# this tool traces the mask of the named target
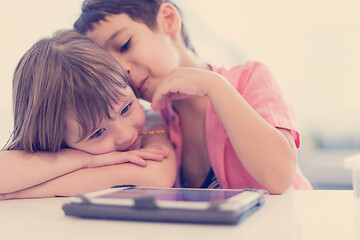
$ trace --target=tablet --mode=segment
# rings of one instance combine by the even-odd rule
[[[221,189],[160,188],[144,188],[132,186],[126,187],[120,187],[73,197],[70,198],[70,202],[63,205],[64,215],[86,218],[121,220],[149,221],[172,222],[195,223],[222,224],[237,224],[246,217],[263,205],[264,201],[263,191],[250,189],[237,190]]]

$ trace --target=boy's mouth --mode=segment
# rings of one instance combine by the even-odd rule
[[[145,78],[145,79],[141,81],[137,87],[139,93],[142,94],[144,92],[145,88],[145,85],[147,84],[145,84],[148,79],[148,77]]]

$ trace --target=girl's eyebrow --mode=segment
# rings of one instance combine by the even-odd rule
[[[127,99],[126,101],[122,101],[117,103],[115,108],[114,106],[111,111],[110,113],[109,111],[110,117],[110,119],[114,119],[117,115],[121,113],[121,112],[124,107],[125,104],[125,107],[128,103]],[[111,114],[112,113],[114,114]]]
[[[79,143],[86,139],[96,132],[98,130],[99,130],[100,127],[103,122],[104,121],[101,121],[92,128],[85,132],[83,132],[83,135],[78,137],[77,143]],[[84,131],[84,129],[81,130]]]

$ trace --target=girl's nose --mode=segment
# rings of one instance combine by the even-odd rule
[[[126,149],[136,140],[137,136],[137,132],[133,127],[127,126],[122,126],[121,128],[116,130],[114,133],[114,145],[117,151],[122,151]]]

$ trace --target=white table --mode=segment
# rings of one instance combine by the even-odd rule
[[[157,223],[122,221],[92,220],[81,219],[64,216],[61,205],[69,200],[65,198],[14,200],[0,201],[0,239],[13,240],[33,239],[40,240],[72,239],[81,240],[97,240],[118,239],[127,240],[136,239],[143,240],[150,239],[159,240],[164,239],[168,240],[207,239],[225,240],[238,239],[263,239],[286,240],[298,239],[305,240],[309,239],[324,240],[360,240],[360,209],[357,209],[353,191],[342,191],[290,191],[282,195],[267,195],[265,205],[252,215],[236,226],[225,226],[167,223]]]

